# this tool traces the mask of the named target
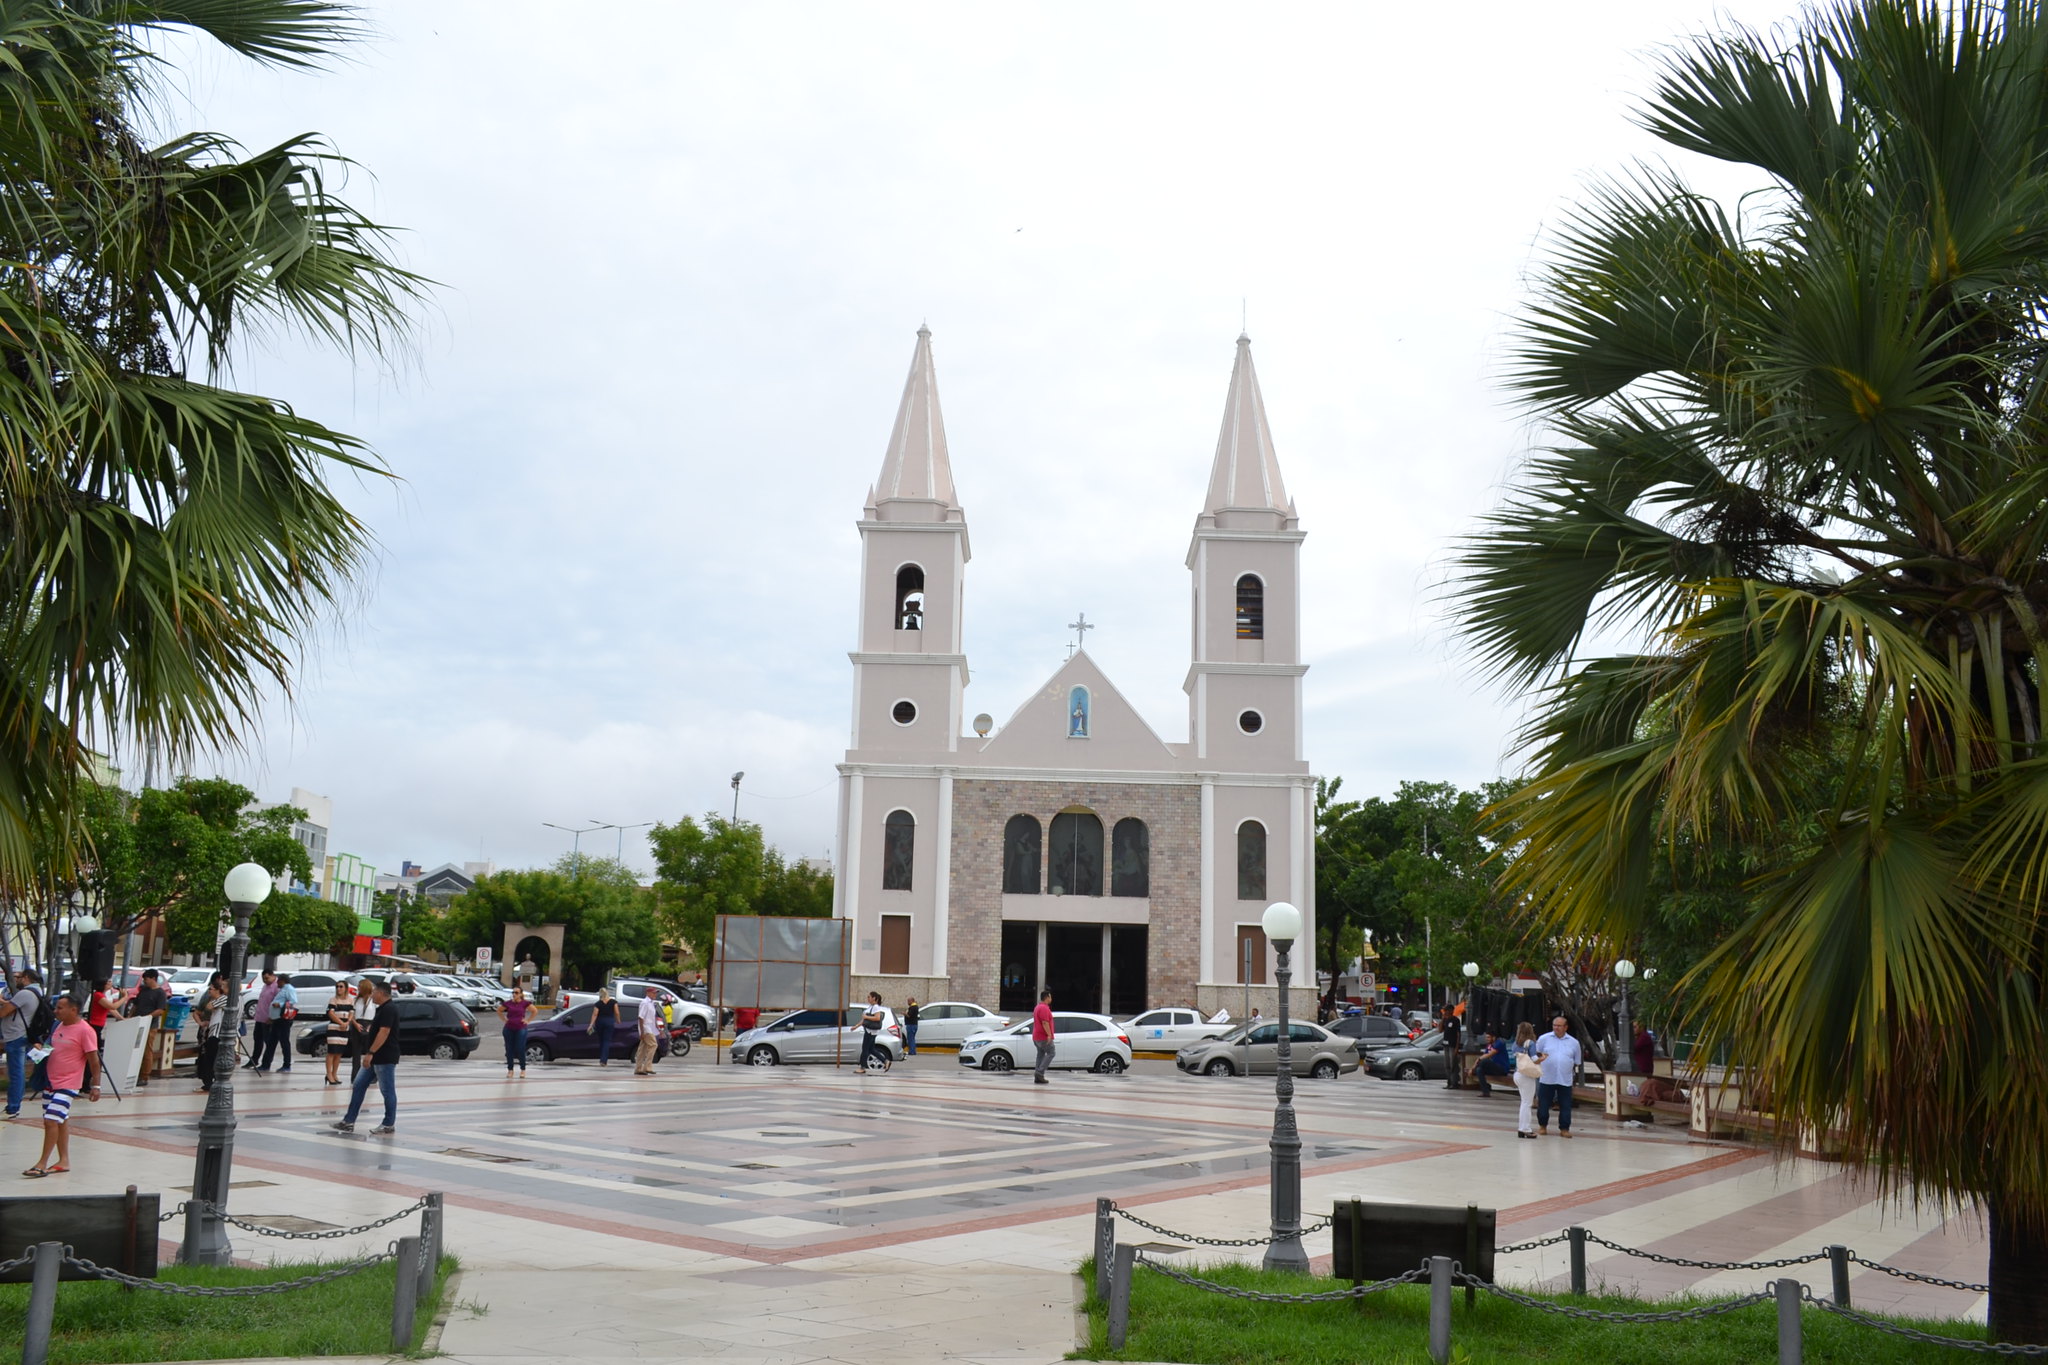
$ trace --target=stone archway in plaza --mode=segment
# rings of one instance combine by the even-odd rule
[[[565,925],[558,923],[531,925],[520,922],[507,922],[504,927],[499,977],[507,986],[515,983],[515,971],[522,956],[532,956],[537,975],[545,974],[558,981],[564,946]]]

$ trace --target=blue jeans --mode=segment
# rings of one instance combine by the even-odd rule
[[[526,1029],[522,1027],[517,1029],[507,1026],[502,1029],[508,1075],[516,1065],[522,1072],[526,1067]]]
[[[25,1037],[8,1041],[5,1045],[7,1073],[7,1096],[5,1112],[10,1116],[17,1114],[23,1099],[28,1070],[27,1052],[28,1044]]]
[[[908,1024],[904,1026],[906,1045],[906,1055],[916,1055],[917,1049],[916,1044],[918,1025],[914,1024]]]
[[[1554,1099],[1559,1111],[1559,1127],[1562,1132],[1570,1132],[1573,1101],[1572,1087],[1568,1084],[1552,1084],[1539,1082],[1537,1089],[1537,1121],[1539,1128],[1548,1128],[1550,1110]]]
[[[598,1041],[598,1056],[601,1063],[608,1063],[616,1026],[602,1021],[596,1025],[596,1033]]]
[[[396,1064],[366,1064],[354,1079],[350,1104],[343,1121],[352,1125],[356,1120],[373,1081],[380,1090],[384,1105],[383,1127],[395,1127],[397,1104],[395,1084]]]

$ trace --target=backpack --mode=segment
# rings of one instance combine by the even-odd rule
[[[38,998],[38,1005],[26,1022],[26,1040],[32,1047],[46,1043],[54,1030],[55,1020],[54,1008],[49,993],[39,986],[27,987]]]

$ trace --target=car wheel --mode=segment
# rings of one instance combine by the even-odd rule
[[[1006,1051],[990,1050],[983,1060],[983,1070],[995,1072],[1008,1072],[1014,1069],[1014,1061]]]
[[[1095,1073],[1109,1075],[1119,1074],[1126,1069],[1126,1063],[1118,1054],[1106,1052],[1097,1058],[1092,1068]]]
[[[1339,1067],[1335,1062],[1328,1059],[1323,1059],[1316,1062],[1312,1068],[1310,1074],[1313,1078],[1326,1080],[1336,1078],[1339,1073]]]
[[[1204,1069],[1205,1074],[1212,1076],[1230,1076],[1236,1074],[1235,1066],[1228,1060],[1223,1058],[1217,1058],[1210,1061]]]
[[[779,1064],[779,1058],[774,1048],[766,1044],[758,1045],[751,1049],[747,1055],[748,1063],[755,1066],[774,1066]]]
[[[706,1032],[704,1022],[692,1016],[682,1024],[680,1031],[693,1043],[700,1041]]]
[[[551,1061],[553,1055],[550,1048],[545,1042],[531,1041],[526,1045],[525,1058],[527,1064],[544,1064]]]
[[[1418,1081],[1424,1078],[1424,1070],[1421,1064],[1416,1062],[1403,1063],[1397,1068],[1396,1075],[1398,1079],[1403,1080]]]
[[[459,1058],[462,1054],[456,1043],[451,1040],[442,1039],[436,1042],[431,1049],[431,1055],[434,1059],[445,1060],[451,1060]]]

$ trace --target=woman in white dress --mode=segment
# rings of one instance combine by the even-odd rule
[[[1537,1137],[1534,1119],[1534,1105],[1538,1081],[1537,1076],[1528,1072],[1522,1065],[1524,1057],[1534,1061],[1532,1049],[1536,1036],[1535,1025],[1525,1021],[1518,1026],[1512,1051],[1516,1065],[1514,1079],[1519,1098],[1518,1125],[1518,1138],[1533,1140]]]

